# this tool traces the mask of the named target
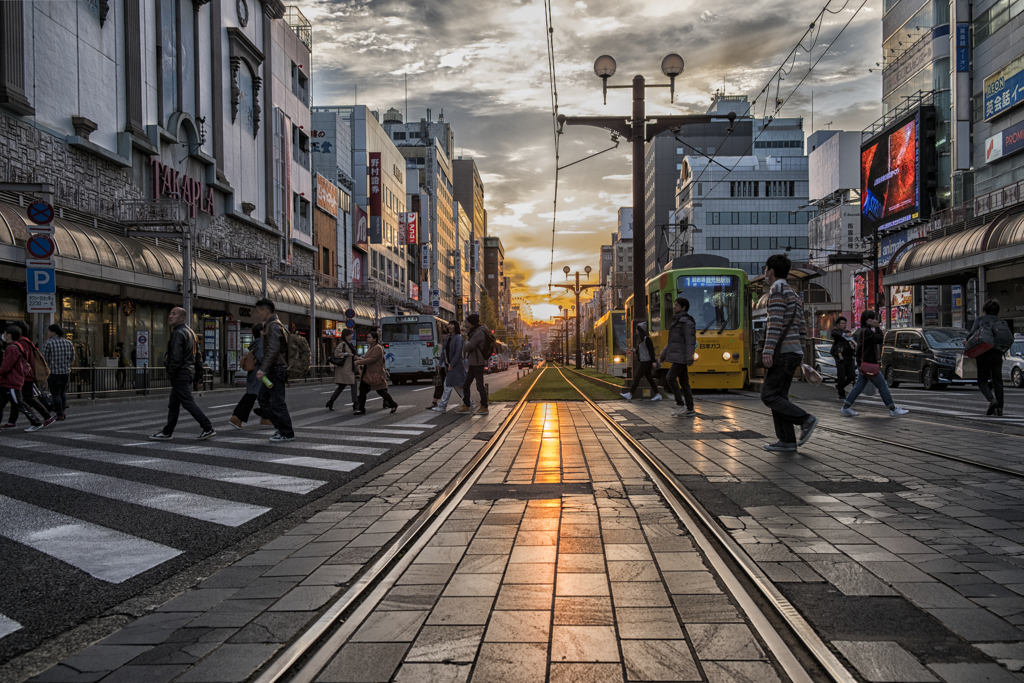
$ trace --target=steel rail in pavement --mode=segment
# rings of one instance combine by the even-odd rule
[[[1017,478],[1024,478],[1024,471],[1002,467],[977,461],[946,453],[939,452],[878,437],[845,430],[819,424],[818,429],[860,439],[865,439],[890,446],[894,446],[908,450],[972,466]],[[975,431],[997,436],[1005,436],[1023,438],[1022,435],[987,431],[959,425],[946,425],[956,429]],[[598,382],[619,390],[627,388],[599,378],[575,373],[589,381]],[[739,406],[731,404],[723,404],[735,409],[750,412],[764,416],[770,415],[770,413],[743,406]]]
[[[370,568],[277,658],[273,659],[254,683],[276,683],[283,680],[308,682],[314,679],[369,614],[405,568],[426,544],[483,471],[487,464],[503,443],[510,429],[524,410],[530,393],[547,368],[544,368],[491,437],[449,483],[413,521]],[[372,587],[374,592],[365,600],[359,602]],[[354,606],[355,610],[346,618],[342,619]]]
[[[762,638],[793,682],[813,680],[768,620],[690,514],[694,513],[703,525],[730,554],[738,565],[785,621],[791,630],[833,680],[839,683],[856,683],[857,679],[850,673],[792,604],[782,594],[764,572],[670,470],[666,467],[570,380],[559,370],[560,374],[581,396],[616,436],[664,493],[666,499],[705,553]]]

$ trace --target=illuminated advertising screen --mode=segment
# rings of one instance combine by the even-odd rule
[[[921,117],[920,112],[871,140],[861,151],[861,223],[862,236],[915,222],[926,217],[922,215],[921,186],[922,169],[920,144],[921,136]]]

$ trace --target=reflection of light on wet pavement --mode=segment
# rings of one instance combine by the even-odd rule
[[[547,403],[535,414],[534,421],[542,420],[542,436],[534,483],[558,483],[562,482],[561,473],[561,450],[558,411],[556,404],[552,403]]]

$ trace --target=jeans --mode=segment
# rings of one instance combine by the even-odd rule
[[[646,377],[654,393],[657,394],[659,390],[652,370],[653,366],[653,361],[640,361],[638,371],[634,377],[628,392],[632,395],[639,387],[641,380]]]
[[[694,410],[694,401],[688,378],[688,366],[682,363],[672,363],[672,364],[665,378],[666,385],[673,393],[677,406],[683,406],[685,397],[685,405],[688,410]],[[682,394],[680,391],[681,384]]]
[[[188,375],[171,377],[171,392],[168,407],[168,420],[161,432],[167,435],[172,435],[177,423],[181,407],[185,409],[199,424],[203,432],[212,429],[212,423],[196,404],[192,392],[192,378]]]
[[[47,383],[52,399],[54,412],[59,416],[64,416],[67,406],[67,396],[66,392],[69,381],[70,374],[51,374],[48,378]]]
[[[845,388],[856,381],[856,370],[855,363],[853,358],[845,358],[843,359],[836,359],[836,368],[837,372],[836,379],[836,385],[840,398],[846,398]]]
[[[794,425],[802,425],[810,416],[807,412],[790,402],[788,397],[795,370],[802,364],[802,353],[776,353],[772,367],[767,369],[761,393],[761,401],[771,409],[776,433],[780,442],[794,445],[797,441]]]
[[[463,391],[461,387],[455,387],[447,386],[443,388],[443,392],[438,404],[439,408],[446,409],[453,391],[461,398],[463,394]]]
[[[371,389],[370,385],[365,382],[360,382],[359,391],[355,406],[355,410],[359,412],[364,412],[367,397]],[[397,404],[386,389],[376,391],[382,397],[384,406],[388,408],[397,407]]]
[[[463,386],[463,401],[464,405],[471,406],[470,391],[475,379],[481,403],[481,408],[487,408],[488,404],[487,399],[487,390],[484,383],[484,365],[469,365],[467,376]]]
[[[341,384],[337,384],[335,389],[330,398],[328,404],[333,407],[334,402],[339,398],[346,386],[350,386],[350,393],[352,398],[353,410],[356,409],[358,398],[358,381],[350,385]]]
[[[846,397],[844,407],[848,408],[851,407],[866,386],[869,381],[875,386],[879,393],[880,397],[888,408],[892,409],[895,405],[890,392],[889,387],[881,373],[872,376],[868,376],[860,373],[856,382],[850,394]]]
[[[2,388],[0,391],[0,414],[9,401],[12,405],[12,409],[22,413],[27,417],[31,425],[35,426],[41,424],[40,422],[28,407],[23,400],[21,391],[16,389]],[[13,419],[9,421],[13,423]]]
[[[20,407],[25,406],[37,412],[45,420],[50,419],[50,413],[40,400],[35,396],[35,383],[31,381],[25,381],[21,390],[19,399],[17,404],[12,404],[8,421],[16,425],[18,412],[23,412]]]
[[[283,365],[278,365],[270,368],[265,375],[273,383],[273,388],[269,388],[261,382],[258,398],[263,416],[270,420],[281,435],[287,437],[295,437],[289,412],[285,400],[287,376],[287,367]]]
[[[995,399],[996,403],[1000,406],[1004,406],[1004,389],[1002,373],[1003,353],[997,349],[992,349],[976,357],[978,386],[981,392],[990,403]],[[992,388],[988,387],[991,380]]]
[[[253,407],[257,399],[257,394],[252,394],[246,393],[241,397],[232,414],[242,422],[247,423]]]

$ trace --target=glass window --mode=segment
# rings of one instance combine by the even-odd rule
[[[682,275],[677,277],[678,296],[685,297],[690,303],[690,314],[696,321],[698,332],[716,328],[716,330],[739,330],[741,294],[738,277],[731,275]]]
[[[910,339],[911,335],[908,333],[898,333],[896,341],[896,349],[908,349],[910,344]]]
[[[743,225],[750,224],[750,212],[740,212],[738,215],[738,224]]]
[[[735,225],[740,223],[739,218],[739,212],[731,212],[731,224]]]
[[[666,329],[667,329],[674,314],[673,301],[674,303],[674,297],[672,291],[665,291],[663,298],[663,323]]]
[[[629,347],[626,326],[625,313],[612,313],[613,355],[625,355]]]
[[[965,340],[969,335],[968,331],[963,329],[946,328],[942,329],[926,330],[925,337],[930,347],[934,349],[953,349],[962,348]]]
[[[649,295],[648,315],[650,320],[649,331],[652,334],[660,332],[661,328],[662,313],[660,309],[660,292],[655,291]]]
[[[770,212],[769,215],[769,223],[772,224],[777,224],[778,222],[778,213],[776,212]]]

